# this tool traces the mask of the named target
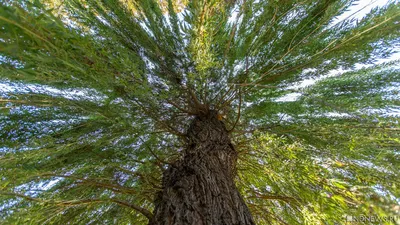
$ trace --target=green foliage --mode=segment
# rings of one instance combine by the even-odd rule
[[[373,64],[379,59],[388,57],[395,51],[400,39],[400,4],[394,1],[381,8],[376,8],[360,20],[348,19],[338,22],[334,20],[357,2],[332,0],[320,1],[241,1],[219,0],[198,1],[146,0],[131,1],[103,0],[31,1],[27,0],[9,1],[0,0],[0,88],[0,114],[0,224],[146,224],[153,207],[154,194],[161,188],[162,171],[179,158],[186,143],[184,133],[193,116],[207,109],[217,110],[221,114],[239,153],[237,184],[258,224],[344,224],[344,215],[355,216],[365,215],[390,216],[399,215],[400,185],[399,84],[398,61],[360,68],[355,64]],[[320,80],[306,88],[296,88],[297,83],[309,79]],[[284,100],[289,94],[297,94],[297,99]],[[336,75],[328,75],[336,70],[346,70]]]

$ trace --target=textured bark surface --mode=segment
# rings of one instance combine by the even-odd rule
[[[155,202],[154,218],[148,224],[153,225],[250,225],[254,224],[252,217],[247,207],[239,193],[236,187],[233,179],[235,174],[235,165],[237,158],[237,153],[232,145],[227,131],[223,122],[219,121],[215,112],[211,112],[207,115],[195,118],[187,132],[189,143],[182,159],[165,171],[163,175],[163,189],[159,194]]]

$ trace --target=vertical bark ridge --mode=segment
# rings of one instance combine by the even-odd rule
[[[216,112],[211,111],[209,114],[197,117],[193,121],[187,132],[188,140],[188,146],[185,150],[183,158],[168,169],[163,175],[163,189],[158,195],[155,202],[154,218],[148,224],[155,225],[253,225],[254,223],[251,215],[248,209],[236,187],[234,182],[235,168],[237,157],[237,153],[232,145],[227,131],[223,122],[218,120]]]

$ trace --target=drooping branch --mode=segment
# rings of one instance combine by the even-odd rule
[[[157,161],[156,165],[159,167],[161,171],[164,171],[165,169],[161,164],[167,165],[171,165],[172,163],[166,161],[159,158],[159,157],[150,147],[146,145],[147,146],[145,146],[154,157]],[[140,140],[143,142],[146,142],[141,138],[140,136]]]
[[[123,206],[131,208],[139,212],[143,215],[150,220],[152,219],[153,215],[150,211],[146,209],[133,204],[129,203],[119,200],[115,199],[111,199],[111,201],[120,205]]]
[[[285,196],[273,195],[265,195],[258,193],[254,196],[249,197],[252,198],[254,198],[268,200],[276,200],[283,201],[287,203],[292,203],[296,202],[296,199],[292,197]]]
[[[89,186],[92,186],[109,190],[117,193],[126,194],[137,194],[137,191],[131,188],[125,187],[120,185],[114,184],[105,183],[96,181],[92,179],[83,178],[71,175],[64,175],[60,174],[47,173],[45,174],[41,174],[36,176],[39,177],[57,177],[71,179],[77,181],[77,184]]]
[[[11,192],[6,192],[0,191],[0,195],[4,195],[8,196],[19,197],[29,201],[33,201],[38,202],[51,204],[63,207],[69,207],[73,206],[89,204],[96,203],[105,203],[109,202],[118,204],[118,205],[132,209],[140,213],[150,220],[153,216],[151,212],[148,210],[139,206],[117,199],[113,198],[105,199],[100,199],[96,198],[92,199],[83,199],[67,201],[61,201],[47,200],[38,198],[34,198],[23,194]]]

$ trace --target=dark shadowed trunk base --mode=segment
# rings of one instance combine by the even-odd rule
[[[159,194],[155,202],[154,218],[148,223],[151,225],[253,225],[254,223],[251,215],[236,187],[233,179],[235,172],[235,165],[237,158],[237,153],[233,147],[224,124],[218,120],[215,112],[211,112],[209,115],[195,118],[187,133],[189,142],[189,146],[185,151],[183,159],[176,163],[163,173],[163,189]]]

